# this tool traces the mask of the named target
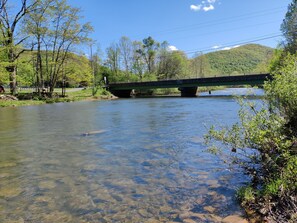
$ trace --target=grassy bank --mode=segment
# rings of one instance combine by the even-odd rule
[[[29,106],[45,104],[50,103],[75,102],[73,101],[92,100],[109,99],[111,98],[111,94],[107,91],[101,88],[97,89],[94,96],[92,94],[92,90],[90,87],[89,89],[85,89],[76,91],[69,91],[68,93],[66,89],[66,96],[64,97],[45,98],[39,97],[33,97],[32,99],[26,100],[0,100],[0,107],[10,107],[25,106]],[[30,94],[31,94],[31,92],[23,91],[19,95],[23,97]]]

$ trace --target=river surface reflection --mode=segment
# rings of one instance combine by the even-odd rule
[[[218,222],[226,216],[242,213],[234,197],[235,191],[246,179],[239,172],[230,171],[226,165],[216,157],[205,152],[206,147],[203,142],[203,136],[210,125],[229,125],[237,121],[238,104],[232,97],[172,98],[129,99],[123,100],[69,103],[17,108],[0,108],[0,222],[28,222],[36,223],[45,222],[70,223],[99,222],[190,222]],[[215,95],[243,94],[241,89],[230,89],[212,93]],[[92,131],[100,132],[86,136],[81,134]]]

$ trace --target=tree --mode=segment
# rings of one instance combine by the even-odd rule
[[[92,67],[88,58],[82,55],[77,55],[73,53],[70,53],[67,60],[67,63],[65,63],[64,70],[66,78],[67,83],[71,86],[77,86],[77,84],[83,84],[88,85],[93,82]]]
[[[145,71],[145,63],[142,56],[140,52],[141,52],[142,48],[142,43],[138,41],[135,41],[132,43],[133,47],[132,65],[132,72],[138,75],[142,81],[142,79]]]
[[[297,49],[297,0],[293,0],[291,4],[288,6],[288,10],[281,26],[281,30],[286,40],[285,45],[287,50],[292,53],[295,53]]]
[[[1,42],[4,51],[6,55],[5,61],[8,63],[4,66],[9,74],[10,86],[10,90],[13,95],[17,94],[16,93],[17,79],[16,66],[17,60],[19,57],[26,49],[22,47],[22,43],[28,38],[28,35],[21,35],[21,33],[16,33],[22,29],[19,27],[22,23],[21,22],[23,18],[29,14],[27,13],[33,12],[36,8],[36,6],[39,1],[37,0],[32,0],[29,4],[27,0],[21,0],[19,5],[19,9],[12,11],[9,10],[8,0],[0,0],[0,22]]]
[[[111,46],[106,49],[107,57],[106,64],[108,65],[112,72],[117,73],[120,69],[120,65],[119,67],[120,61],[120,50],[117,43],[112,43]]]
[[[45,86],[45,84],[44,86],[45,80],[43,66],[42,47],[43,49],[43,40],[45,40],[47,35],[49,35],[49,30],[48,25],[50,22],[50,12],[49,8],[53,6],[54,0],[40,0],[36,5],[36,10],[33,12],[29,13],[27,18],[25,20],[25,25],[26,31],[28,34],[33,36],[32,43],[33,46],[36,46],[36,51],[34,52],[36,55],[36,62],[35,67],[37,90],[40,94]]]
[[[143,44],[141,48],[137,50],[137,54],[138,52],[143,58],[146,64],[148,73],[154,73],[155,69],[155,62],[157,50],[159,49],[160,45],[159,43],[155,41],[152,37],[148,37],[148,38],[143,39]]]
[[[158,60],[157,77],[159,80],[166,79],[172,79],[183,78],[187,77],[188,67],[188,60],[185,54],[181,51],[171,51],[168,49],[168,45],[165,41],[160,45],[162,46],[159,52]]]
[[[133,48],[132,42],[128,37],[122,36],[120,40],[118,45],[121,58],[121,61],[126,74],[127,76],[132,69]]]
[[[48,25],[49,30],[49,34],[43,40],[45,48],[46,71],[49,77],[50,94],[52,94],[59,78],[66,78],[63,74],[63,70],[69,56],[71,49],[76,45],[86,43],[91,40],[88,38],[88,34],[93,30],[92,26],[88,23],[82,24],[80,22],[81,17],[79,8],[72,7],[68,5],[66,0],[55,0],[53,5],[49,7],[50,11],[51,21]]]

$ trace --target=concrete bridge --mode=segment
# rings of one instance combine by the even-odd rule
[[[111,83],[106,86],[109,91],[116,96],[121,97],[130,97],[132,90],[140,90],[162,88],[178,88],[181,92],[182,97],[196,97],[197,88],[201,86],[224,86],[247,85],[258,86],[264,84],[264,81],[271,79],[271,75],[267,73],[268,74],[256,74],[242,75],[230,76],[212,77],[204,78],[186,79],[170,80],[166,80],[146,82],[138,82],[116,83]]]

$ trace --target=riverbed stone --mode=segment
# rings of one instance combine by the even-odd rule
[[[183,223],[196,223],[198,222],[192,219],[185,219],[184,218]]]
[[[38,185],[39,188],[42,189],[49,189],[49,190],[53,189],[58,185],[54,182],[56,181],[41,181]]]
[[[85,165],[83,169],[87,171],[94,171],[99,167],[97,165],[93,164],[89,164]]]
[[[6,178],[12,176],[8,173],[0,173],[0,180],[2,178]]]
[[[52,198],[47,196],[40,196],[36,198],[35,201],[38,202],[44,202],[50,204],[48,203],[53,203],[54,202]]]
[[[138,210],[139,215],[141,215],[141,216],[146,218],[151,216],[151,215],[148,211],[144,209],[139,209],[141,210]]]
[[[217,209],[211,206],[205,206],[203,209],[206,211],[210,213],[215,213],[213,212]]]
[[[17,166],[17,163],[13,162],[7,162],[3,163],[0,163],[0,168],[6,168],[13,167]]]
[[[19,196],[23,191],[20,187],[11,186],[9,187],[1,187],[0,190],[0,197],[9,198],[11,198]]]
[[[4,222],[6,223],[25,223],[24,219],[23,218],[19,218],[17,219],[9,219]]]
[[[223,223],[248,223],[248,221],[242,217],[237,215],[231,215],[227,217],[222,220]]]
[[[67,222],[71,223],[73,219],[71,215],[65,212],[55,211],[53,212],[48,214],[44,214],[42,218],[42,222],[45,223],[52,223],[54,222],[69,223]]]

